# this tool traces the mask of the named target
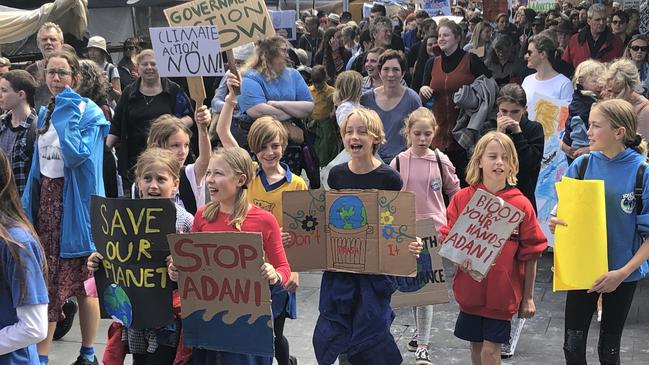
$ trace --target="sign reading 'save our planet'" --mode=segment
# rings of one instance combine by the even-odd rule
[[[195,26],[193,27],[168,27],[150,28],[151,40],[158,64],[160,76],[169,77],[214,76],[220,76],[224,74],[224,64],[221,54],[219,38],[219,34],[215,26]]]
[[[221,51],[226,51],[247,43],[253,42],[264,37],[271,36],[275,33],[265,2],[260,0],[197,0],[166,9],[164,12],[170,26],[182,26],[215,25],[219,31]]]

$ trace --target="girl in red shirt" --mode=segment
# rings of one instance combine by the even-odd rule
[[[240,148],[218,149],[211,157],[206,174],[206,182],[211,201],[203,207],[198,209],[192,227],[192,232],[258,232],[262,234],[264,254],[267,261],[260,268],[260,272],[263,278],[267,280],[272,287],[279,288],[288,280],[291,272],[282,243],[280,228],[274,216],[270,213],[254,205],[248,203],[248,187],[254,177],[254,170],[253,163],[248,152]],[[237,365],[242,364],[272,364],[272,357],[267,358],[253,355],[218,352],[221,363]],[[192,354],[193,365],[216,364],[217,352],[205,349],[194,348]],[[177,272],[171,261],[169,267],[170,275],[174,281],[177,277]]]
[[[535,306],[533,296],[537,259],[547,246],[547,240],[540,228],[532,204],[515,186],[518,169],[518,156],[512,140],[506,135],[500,132],[489,132],[479,140],[467,168],[466,180],[469,186],[462,189],[454,195],[447,210],[448,223],[440,229],[440,237],[444,240],[475,192],[480,189],[495,195],[523,212],[525,217],[507,240],[486,276],[479,283],[469,274],[471,263],[469,259],[457,268],[453,281],[453,291],[460,308],[454,332],[455,336],[470,342],[472,364],[500,364],[501,344],[509,342],[511,318],[517,313],[520,318],[531,318],[535,313]]]

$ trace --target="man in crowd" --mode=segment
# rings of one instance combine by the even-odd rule
[[[306,51],[308,56],[309,61],[308,66],[313,68],[315,60],[315,55],[320,47],[320,43],[322,40],[322,33],[319,29],[319,23],[318,16],[308,16],[305,20],[305,27],[306,32],[302,35],[297,44],[297,48],[300,48]]]
[[[588,25],[579,32],[571,37],[563,54],[562,59],[566,62],[572,64],[575,69],[582,62],[590,58],[598,60],[602,62],[608,62],[621,57],[624,50],[622,40],[609,31],[606,26],[606,7],[601,4],[595,4],[589,7],[587,15],[587,21]]]
[[[56,23],[46,22],[40,28],[37,34],[37,45],[44,59],[52,53],[61,50],[64,43],[62,30]],[[40,60],[26,67],[26,71],[32,75],[38,84],[34,97],[34,106],[37,111],[41,106],[47,105],[52,95],[51,94],[45,82],[44,60]]]

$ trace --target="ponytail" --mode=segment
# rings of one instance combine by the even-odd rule
[[[43,128],[39,128],[38,130],[38,134],[41,135],[47,132],[51,123],[51,117],[55,107],[55,98],[53,95],[50,99],[49,103],[47,105],[47,110],[45,115],[45,119]]]

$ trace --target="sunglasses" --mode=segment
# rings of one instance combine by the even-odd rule
[[[645,53],[649,51],[649,46],[630,46],[630,49],[636,52],[641,52],[639,51],[645,52]]]

